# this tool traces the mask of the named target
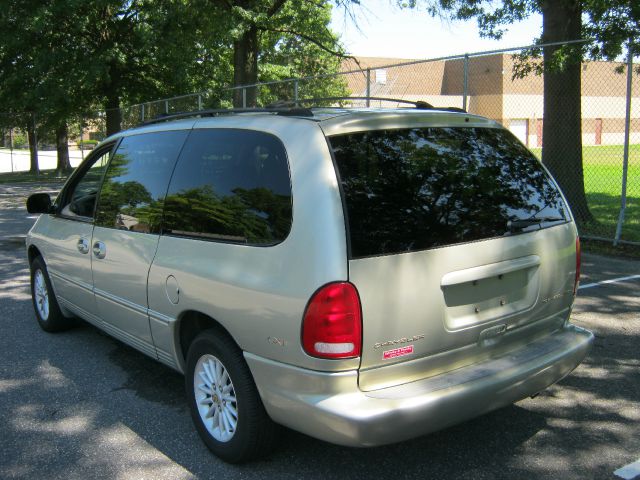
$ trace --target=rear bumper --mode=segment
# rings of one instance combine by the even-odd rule
[[[314,437],[337,444],[360,447],[381,445],[401,441],[432,432],[504,406],[537,393],[566,376],[584,359],[593,341],[592,333],[571,324],[555,333],[499,358],[415,382],[368,392],[359,391],[357,371],[326,373],[307,370],[279,363],[246,353],[245,357],[252,372],[266,409],[274,421]]]

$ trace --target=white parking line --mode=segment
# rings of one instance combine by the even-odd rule
[[[632,480],[640,476],[640,460],[625,466],[615,471],[614,474],[615,475],[626,480]]]
[[[631,276],[621,277],[602,281],[581,285],[578,288],[579,290],[583,289],[590,288],[606,284],[617,283],[621,283],[629,280],[640,279],[640,275],[633,275]]]

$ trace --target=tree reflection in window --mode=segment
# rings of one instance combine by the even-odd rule
[[[167,234],[257,245],[275,244],[286,238],[290,229],[292,212],[289,174],[285,151],[280,141],[272,136],[261,132],[227,129],[203,130],[192,131],[178,162],[166,199],[163,226],[163,232]]]
[[[164,198],[171,173],[180,150],[189,131],[167,131],[124,137],[109,165],[100,194],[96,221],[98,226],[148,233],[157,233],[161,223]]]
[[[331,137],[330,142],[337,161],[347,205],[352,255],[357,257],[413,251],[512,234],[558,222],[543,222],[515,232],[509,228],[509,221],[529,219],[537,215],[565,219],[566,208],[558,191],[534,156],[505,129],[468,128],[428,128],[364,132]]]

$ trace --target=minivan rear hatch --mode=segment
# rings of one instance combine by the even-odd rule
[[[501,355],[560,328],[568,316],[573,299],[576,264],[576,231],[567,207],[555,183],[535,157],[513,135],[503,128],[470,126],[469,127],[422,127],[359,131],[329,136],[329,142],[335,159],[345,205],[349,250],[349,278],[359,291],[363,316],[363,341],[359,382],[361,390],[370,390],[413,381]]]

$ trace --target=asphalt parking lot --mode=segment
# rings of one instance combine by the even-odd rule
[[[573,314],[573,322],[596,333],[595,345],[583,364],[564,380],[537,396],[449,429],[400,444],[372,449],[352,449],[331,445],[291,431],[284,432],[279,449],[267,460],[241,466],[226,465],[210,454],[198,438],[187,410],[182,376],[85,324],[62,334],[46,334],[36,325],[29,295],[29,275],[21,236],[32,221],[20,203],[31,187],[0,187],[0,406],[0,478],[91,479],[289,478],[354,479],[392,478],[463,479],[616,479],[615,470],[640,460],[640,262],[584,254],[581,288]],[[56,185],[38,187],[54,191]]]

